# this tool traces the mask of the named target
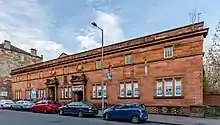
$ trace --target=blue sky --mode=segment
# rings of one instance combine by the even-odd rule
[[[36,48],[38,51],[38,55],[43,54],[46,60],[59,57],[58,56],[63,52],[70,54],[98,47],[100,46],[100,33],[98,30],[91,26],[91,22],[95,21],[98,25],[104,29],[104,33],[105,45],[115,43],[124,40],[170,29],[189,24],[191,23],[189,14],[195,11],[202,13],[200,16],[200,21],[205,21],[205,26],[211,28],[208,37],[205,41],[205,47],[208,47],[211,43],[212,34],[220,18],[220,0],[214,0],[210,1],[206,0],[129,0],[54,0],[0,0],[0,40],[9,39],[12,43],[12,44],[28,51],[32,48]]]

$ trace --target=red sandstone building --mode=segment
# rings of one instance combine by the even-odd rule
[[[107,46],[104,47],[104,53],[105,83],[104,92],[105,90],[105,101],[109,104],[113,104],[126,101],[143,103],[147,105],[156,106],[178,106],[201,105],[203,104],[203,88],[202,84],[203,68],[203,42],[208,32],[208,28],[204,28],[204,22],[193,24],[170,30],[142,37]],[[57,100],[61,102],[85,100],[92,103],[101,103],[101,48],[91,50],[71,55],[62,54],[59,58],[32,65],[16,69],[11,71],[12,79],[13,99],[31,99],[47,97]],[[111,75],[112,79],[108,79]]]

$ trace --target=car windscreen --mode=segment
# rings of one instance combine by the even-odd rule
[[[48,101],[48,104],[58,104],[54,101]]]
[[[81,102],[85,105],[88,106],[93,106],[93,104],[86,102]]]

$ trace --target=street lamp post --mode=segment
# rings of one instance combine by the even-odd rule
[[[102,49],[101,47],[102,51],[102,55],[101,60],[102,65],[101,63],[102,67],[102,85],[101,83],[102,91],[102,115],[104,112],[104,46],[103,48],[104,44],[103,33],[103,29],[99,27],[98,26],[95,22],[92,22],[91,24],[96,27],[100,30],[101,30],[101,34],[102,44]]]

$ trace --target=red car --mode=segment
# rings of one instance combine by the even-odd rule
[[[59,106],[55,101],[49,100],[42,100],[36,103],[36,104],[32,106],[32,111],[35,112],[41,112],[45,113],[52,112],[57,112],[59,110]]]

